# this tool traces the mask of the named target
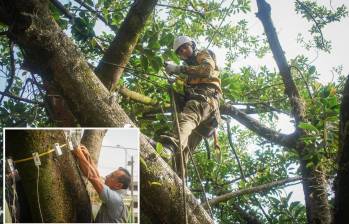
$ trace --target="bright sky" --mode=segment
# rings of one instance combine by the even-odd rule
[[[103,140],[102,147],[98,163],[98,168],[102,176],[105,176],[115,170],[119,167],[123,167],[130,171],[131,171],[131,167],[128,165],[128,161],[131,161],[131,156],[133,156],[134,161],[134,168],[135,180],[138,180],[139,174],[139,129],[132,128],[128,129],[120,128],[116,128],[114,129],[108,129],[108,130]],[[122,149],[126,147],[128,149]]]
[[[298,55],[302,54],[308,57],[311,61],[317,58],[313,63],[321,74],[320,81],[324,83],[328,82],[332,80],[332,68],[343,64],[343,74],[349,74],[349,62],[347,59],[347,55],[349,51],[349,46],[347,42],[349,39],[349,19],[348,17],[344,19],[339,23],[333,23],[325,27],[323,31],[324,37],[332,42],[332,51],[330,54],[322,52],[313,51],[309,52],[305,51],[301,45],[297,43],[297,36],[300,32],[308,41],[312,39],[308,31],[312,24],[308,22],[294,11],[294,1],[286,0],[267,0],[272,9],[271,14],[274,25],[277,31],[280,42],[288,60],[294,58]],[[263,27],[260,21],[254,14],[258,11],[256,1],[252,0],[252,12],[245,15],[235,16],[229,20],[233,23],[243,19],[248,20],[250,33],[260,35],[264,32]],[[237,72],[241,66],[251,66],[255,68],[265,65],[269,68],[276,68],[276,64],[271,53],[269,53],[262,59],[252,56],[245,59],[241,58],[235,64],[234,68]],[[317,3],[330,7],[330,2],[332,2],[332,7],[335,8],[343,4],[349,7],[349,0],[318,0]],[[225,49],[215,49],[220,67],[224,67],[225,59]]]

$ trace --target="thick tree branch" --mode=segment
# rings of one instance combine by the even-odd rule
[[[295,133],[298,140],[296,143],[296,149],[300,158],[300,167],[303,178],[303,189],[305,198],[307,213],[307,219],[309,223],[315,224],[327,224],[331,222],[331,213],[327,195],[327,183],[321,164],[317,164],[313,166],[309,166],[309,163],[312,162],[310,158],[316,153],[316,145],[305,145],[301,138],[307,136],[307,133],[302,129],[298,127],[301,122],[307,122],[306,114],[306,110],[303,99],[300,96],[297,88],[291,75],[291,71],[286,59],[285,55],[282,49],[277,35],[271,19],[271,9],[269,4],[264,0],[257,0],[258,11],[257,16],[261,21],[268,39],[269,44],[278,67],[285,86],[285,92],[290,101],[292,109],[292,113],[295,118],[296,129]]]
[[[158,0],[145,0],[141,1],[135,1],[131,7],[115,38],[114,39],[101,60],[95,71],[97,75],[107,88],[108,89],[113,91],[116,86],[116,84],[120,78],[138,41],[140,35],[145,26],[147,20],[155,6]]]
[[[267,191],[274,187],[280,186],[285,184],[291,182],[297,181],[303,179],[300,177],[291,177],[293,178],[289,178],[272,182],[270,183],[264,184],[254,187],[252,187],[235,191],[224,194],[216,197],[208,201],[211,206],[217,205],[219,203],[224,202],[231,199],[232,198],[237,197],[242,195],[255,193]],[[206,207],[205,203],[204,206]]]
[[[338,172],[335,184],[335,204],[334,223],[344,223],[344,220],[349,220],[349,194],[348,190],[349,180],[349,109],[349,75],[344,88],[342,101],[340,111],[340,129],[338,157]]]
[[[107,131],[106,129],[85,129],[81,140],[81,143],[86,146],[89,151],[91,155],[91,157],[95,164],[99,163],[98,162],[99,154],[102,146],[102,142]]]
[[[272,22],[271,17],[271,8],[269,4],[264,0],[257,0],[258,12],[256,15],[260,19],[262,23],[271,49],[275,60],[278,67],[284,83],[285,87],[285,91],[290,100],[293,112],[293,117],[294,115],[297,126],[300,122],[305,121],[305,110],[302,99],[301,99],[297,88],[292,77],[290,68],[289,66],[283,50],[280,43],[275,29]]]
[[[128,88],[121,86],[123,87],[118,88],[118,92],[123,96],[128,99],[130,99],[136,102],[141,103],[147,105],[151,105],[155,106],[159,104],[158,103],[155,99],[152,99],[152,98],[139,93],[128,89]]]
[[[248,116],[244,113],[239,110],[229,103],[220,106],[220,108],[221,114],[230,116],[235,119],[249,129],[262,137],[263,137],[268,140],[275,143],[288,148],[294,148],[296,145],[296,134],[286,135],[273,130],[265,126],[255,119]]]

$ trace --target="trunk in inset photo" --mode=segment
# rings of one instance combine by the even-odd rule
[[[5,146],[6,158],[12,158],[19,175],[21,188],[23,191],[19,195],[26,198],[21,198],[20,202],[25,201],[30,202],[29,206],[19,203],[19,209],[30,208],[28,220],[24,220],[19,217],[21,222],[63,222],[67,223],[76,222],[91,222],[92,220],[90,200],[85,185],[77,167],[74,157],[66,146],[62,148],[62,155],[58,156],[54,152],[46,153],[54,148],[54,144],[57,143],[62,147],[66,142],[64,132],[59,130],[6,130],[5,135]],[[41,164],[38,168],[32,159],[21,161],[23,159],[30,158],[34,152],[39,152]]]

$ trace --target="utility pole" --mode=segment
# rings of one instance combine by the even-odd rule
[[[134,213],[133,211],[134,203],[133,197],[134,193],[133,195],[134,188],[133,183],[134,185],[133,181],[134,173],[134,159],[132,154],[131,159],[132,160],[128,162],[128,165],[132,166],[131,167],[131,209],[130,207],[131,213],[131,223],[135,222],[134,221]]]

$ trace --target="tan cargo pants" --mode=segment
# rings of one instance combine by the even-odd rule
[[[183,152],[184,165],[186,165],[189,158],[189,150],[194,151],[196,147],[201,141],[203,137],[196,128],[201,124],[214,116],[217,110],[219,110],[219,100],[213,97],[207,97],[206,96],[207,100],[200,100],[192,99],[187,101],[182,112],[178,114],[180,134],[178,134],[176,128],[172,140],[177,143],[176,158],[176,165],[177,173],[180,174],[180,163],[181,165],[180,154],[178,147],[179,139],[181,140],[181,144]]]

